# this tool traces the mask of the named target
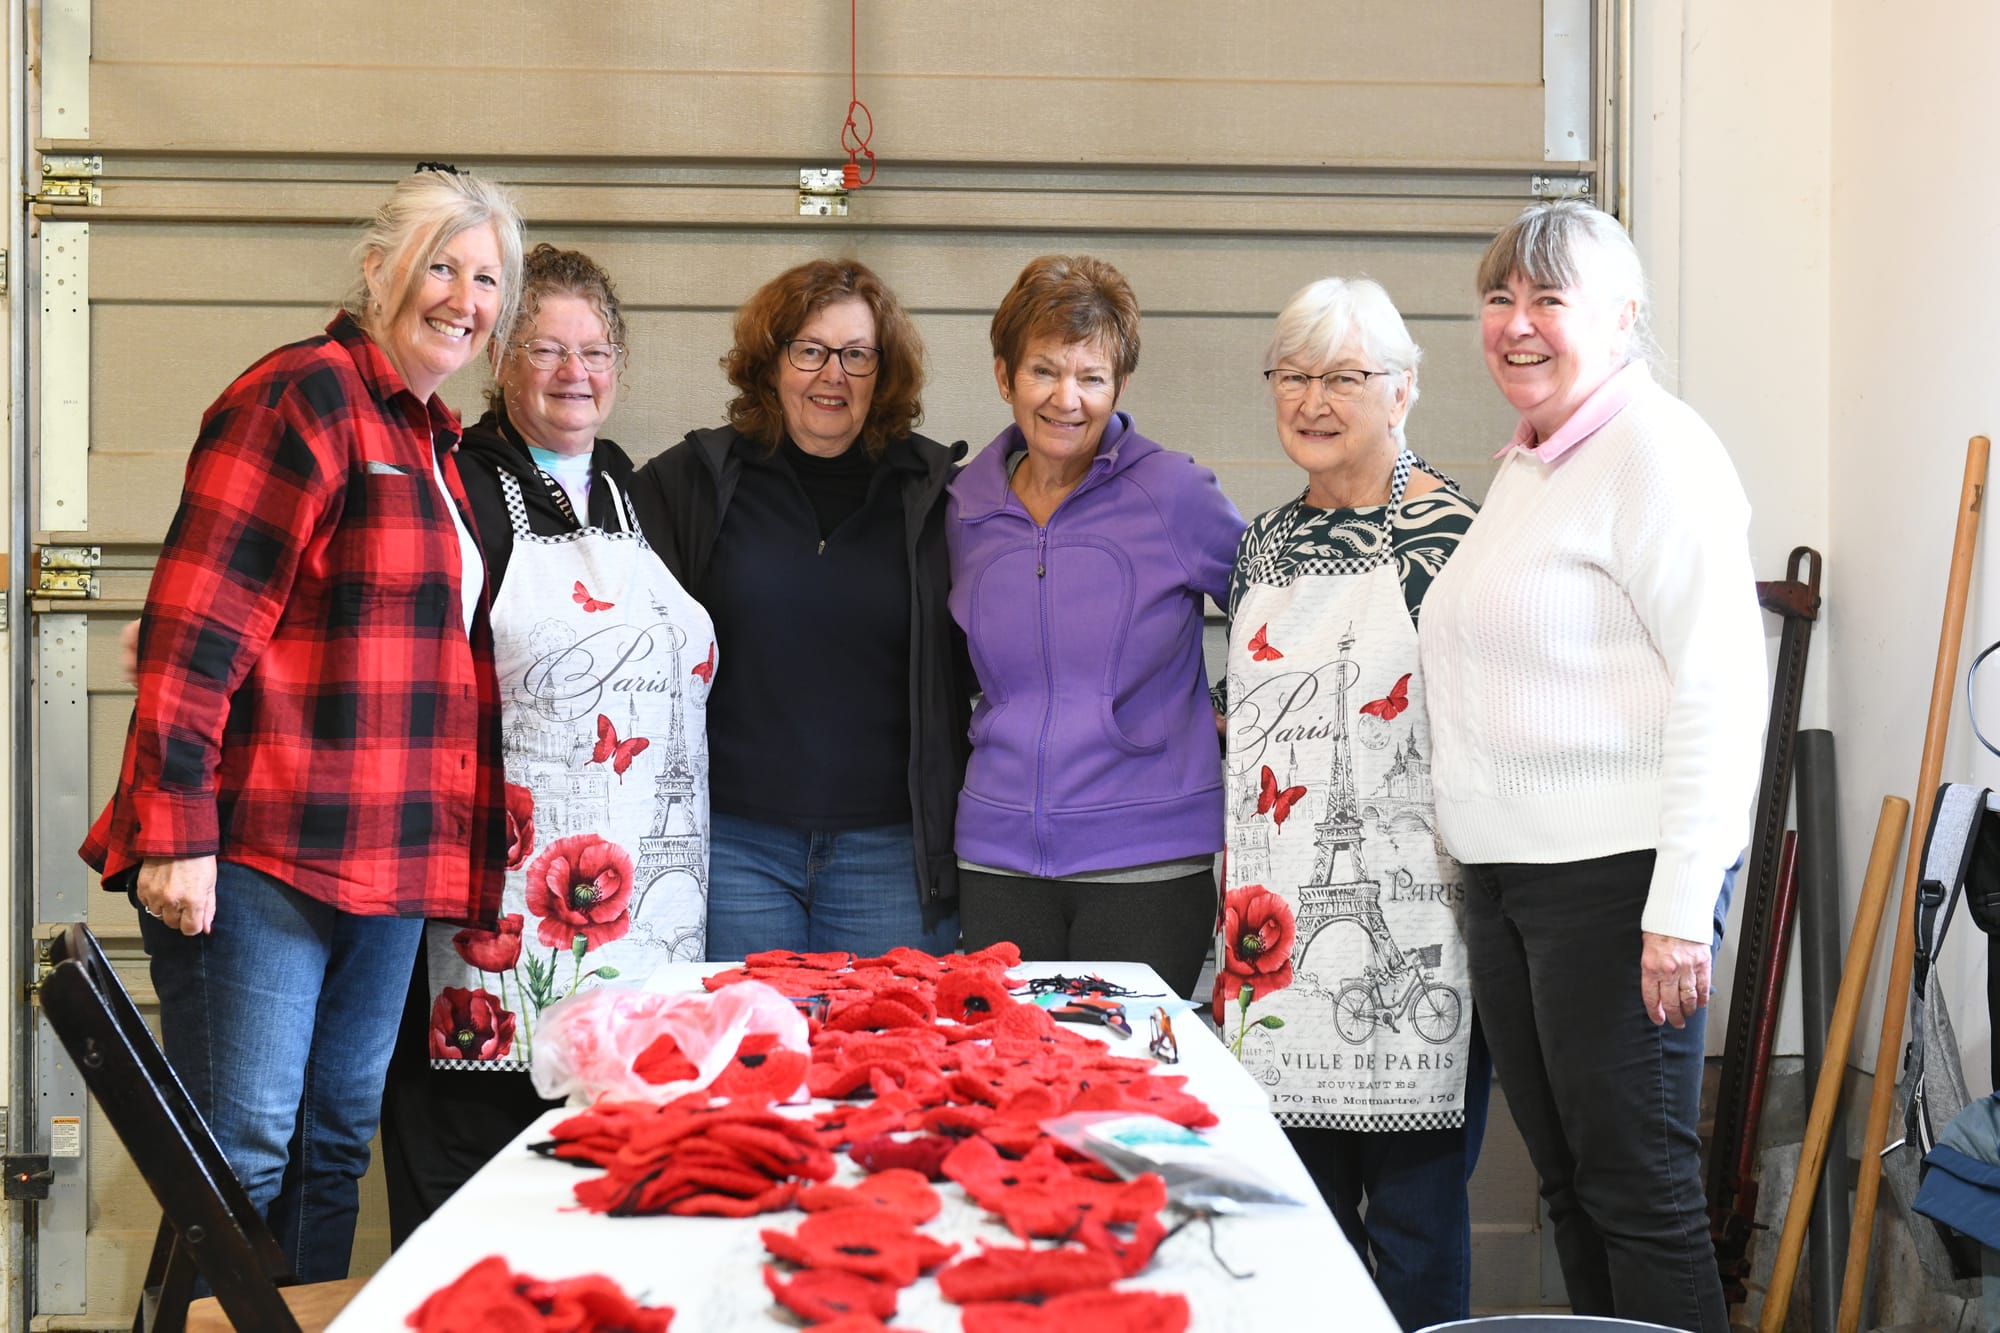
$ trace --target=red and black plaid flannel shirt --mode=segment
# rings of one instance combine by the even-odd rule
[[[343,314],[321,336],[276,350],[246,371],[207,411],[147,600],[139,657],[138,695],[117,788],[80,852],[118,890],[143,858],[214,855],[261,870],[344,912],[488,921],[498,913],[505,854],[498,695],[484,598],[469,642],[462,617],[458,536],[433,480],[433,449],[455,446],[460,426],[448,407],[414,397],[377,345]],[[446,454],[441,467],[453,499],[471,522],[455,462]]]

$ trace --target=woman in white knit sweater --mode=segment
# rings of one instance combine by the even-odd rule
[[[1433,773],[1440,836],[1467,872],[1467,931],[1474,996],[1502,1087],[1540,1177],[1573,1310],[1722,1333],[1727,1326],[1699,1174],[1697,1120],[1711,964],[1756,782],[1765,680],[1763,640],[1747,546],[1748,502],[1724,448],[1697,414],[1653,382],[1644,360],[1644,277],[1629,238],[1611,217],[1569,201],[1530,209],[1498,235],[1481,262],[1482,338],[1489,373],[1522,418],[1470,534],[1429,592],[1421,627],[1421,661],[1432,705]]]

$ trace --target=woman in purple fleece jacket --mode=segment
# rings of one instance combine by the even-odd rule
[[[1139,359],[1138,308],[1128,284],[1113,266],[1088,256],[1044,256],[1026,266],[990,326],[997,384],[1015,419],[949,487],[950,610],[966,634],[982,693],[971,722],[972,752],[956,821],[964,948],[1011,940],[1030,958],[1148,962],[1180,993],[1191,994],[1211,942],[1217,904],[1213,861],[1223,842],[1223,776],[1201,645],[1204,601],[1224,598],[1243,522],[1210,471],[1140,435],[1116,404]]]

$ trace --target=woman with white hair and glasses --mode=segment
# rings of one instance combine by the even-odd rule
[[[132,893],[160,1002],[166,1054],[301,1279],[344,1277],[389,1054],[425,916],[493,925],[506,855],[498,705],[481,559],[453,452],[461,427],[438,390],[511,321],[521,284],[520,218],[493,184],[429,165],[399,183],[359,241],[355,288],[323,334],[270,352],[228,387],[206,413],[148,594],[137,649],[137,697],[117,788],[82,849],[109,889]]]
[[[1521,418],[1477,522],[1431,593],[1421,641],[1435,717],[1434,779],[1441,835],[1466,869],[1473,988],[1503,1090],[1540,1177],[1573,1310],[1720,1333],[1727,1325],[1699,1175],[1697,1122],[1711,965],[1756,783],[1766,679],[1763,638],[1747,544],[1750,509],[1727,452],[1698,414],[1654,383],[1646,364],[1644,275],[1631,241],[1612,217],[1578,202],[1532,207],[1495,237],[1478,270],[1487,369]]]
[[[1458,867],[1437,842],[1429,793],[1429,692],[1418,666],[1417,626],[1430,586],[1472,521],[1473,507],[1450,480],[1406,447],[1403,424],[1417,396],[1418,348],[1385,290],[1368,279],[1327,278],[1298,291],[1278,317],[1265,362],[1281,448],[1307,476],[1299,498],[1259,516],[1243,534],[1231,581],[1226,723],[1228,818],[1224,947],[1213,1012],[1247,1067],[1270,1092],[1274,1111],[1397,1319],[1410,1329],[1467,1315],[1470,1235],[1466,1186],[1482,1141],[1490,1075],[1470,1011]]]

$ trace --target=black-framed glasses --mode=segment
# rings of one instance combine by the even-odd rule
[[[825,366],[830,356],[837,355],[845,373],[856,376],[873,375],[879,364],[882,349],[858,345],[833,348],[812,340],[792,339],[784,342],[787,358],[792,366],[804,372],[816,372]]]
[[[573,348],[555,341],[536,339],[515,344],[533,367],[545,371],[558,369],[570,356],[575,356],[589,373],[600,373],[610,370],[623,359],[625,348],[622,344],[607,342]]]
[[[1396,373],[1388,370],[1343,369],[1331,371],[1321,375],[1312,375],[1289,369],[1277,368],[1262,372],[1277,398],[1287,401],[1303,398],[1312,382],[1318,381],[1329,398],[1354,399],[1366,389],[1368,378]]]

